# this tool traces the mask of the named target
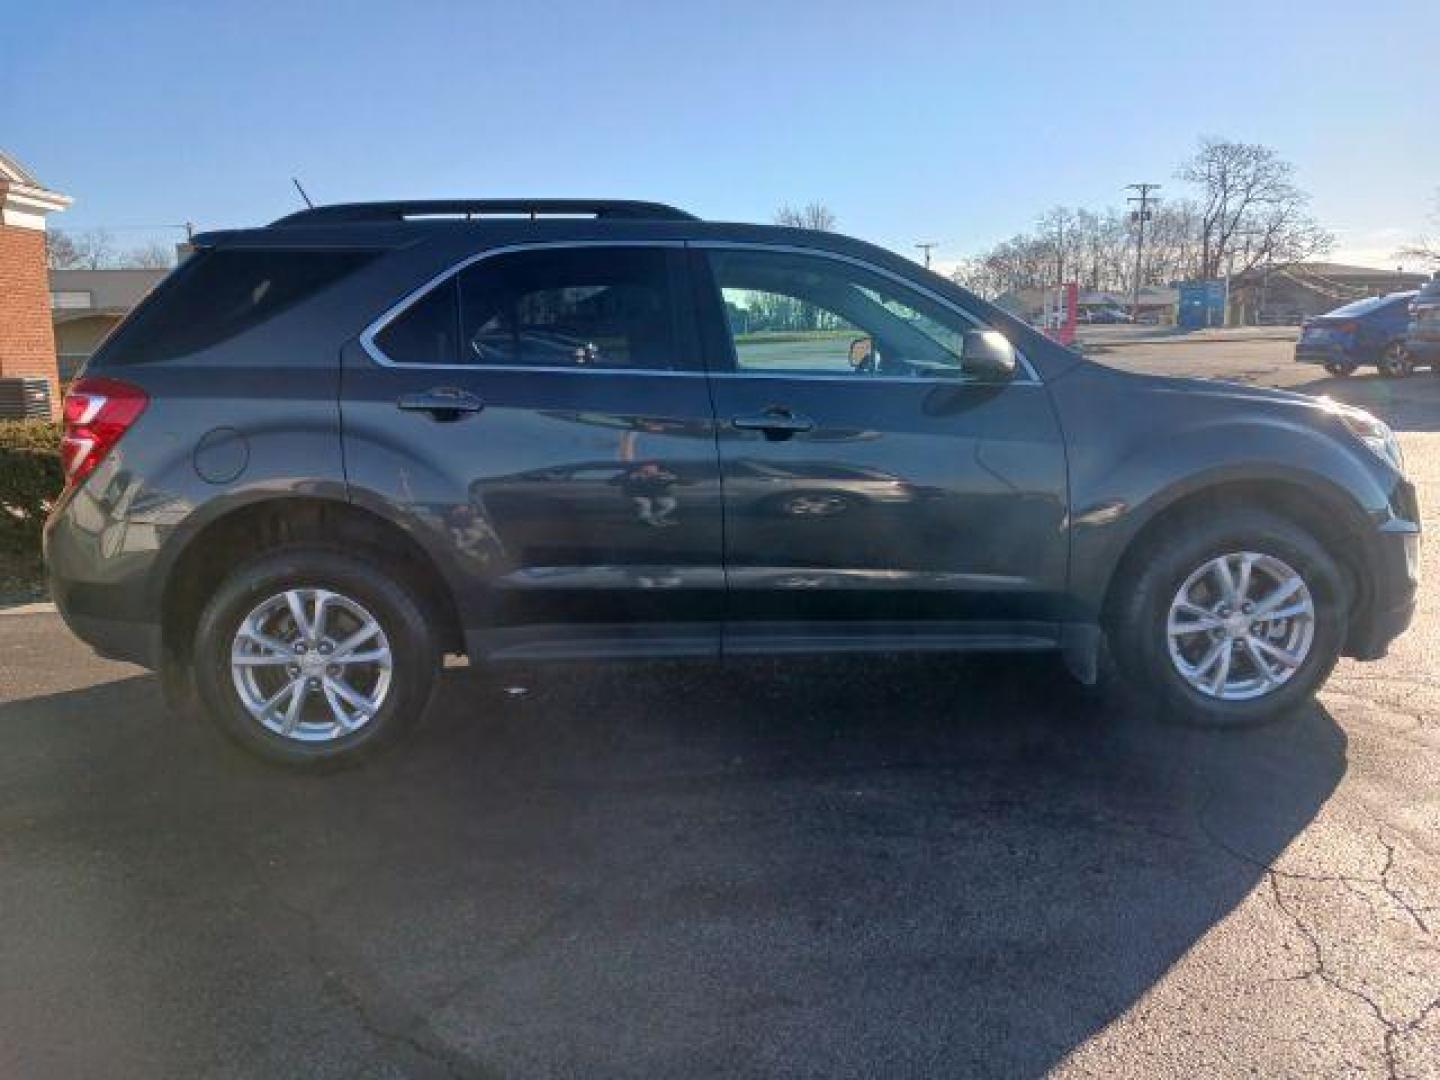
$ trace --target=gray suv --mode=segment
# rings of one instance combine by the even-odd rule
[[[1392,432],[1368,413],[1290,393],[1117,372],[1088,361],[956,286],[889,252],[830,233],[701,221],[661,204],[602,200],[463,200],[326,206],[297,213],[263,228],[212,233],[98,351],[65,401],[67,486],[46,528],[52,593],[73,631],[101,653],[165,671],[169,687],[190,687],[220,728],[256,752],[295,765],[346,762],[389,742],[422,716],[445,653],[484,661],[940,650],[1053,650],[1082,682],[1094,682],[1103,645],[1168,716],[1224,724],[1250,723],[1307,701],[1342,655],[1376,659],[1411,620],[1420,519]]]

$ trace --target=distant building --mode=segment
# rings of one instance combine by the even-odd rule
[[[1167,286],[1146,286],[1141,289],[1139,308],[1141,321],[1165,325],[1174,324],[1178,297],[1177,289]],[[1043,317],[1045,289],[1027,287],[1006,292],[994,301],[995,305],[1026,322],[1036,323]],[[1118,308],[1129,313],[1134,299],[1131,294],[1114,291],[1080,289],[1077,299],[1077,306],[1081,312],[1096,309]]]
[[[1167,286],[1143,286],[1140,291],[1138,299],[1138,314],[1141,321],[1165,325],[1174,324],[1178,299],[1178,289]],[[1113,291],[1081,289],[1076,303],[1081,312],[1117,308],[1130,314],[1136,298],[1128,293]]]
[[[1324,262],[1305,262],[1256,268],[1232,278],[1230,284],[1230,321],[1241,324],[1270,323],[1294,323],[1322,314],[1351,301],[1420,287],[1427,279],[1426,275]]]
[[[59,402],[53,329],[47,310],[45,229],[48,214],[66,209],[72,199],[45,187],[17,160],[0,150],[0,377],[39,377],[48,382],[52,413],[58,413]]]
[[[69,379],[114,328],[154,287],[170,271],[165,268],[120,268],[116,269],[57,269],[49,271],[49,303],[61,379]]]

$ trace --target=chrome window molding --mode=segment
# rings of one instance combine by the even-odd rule
[[[965,386],[1001,385],[980,382],[962,377],[873,375],[861,378],[845,373],[786,371],[768,372],[735,370],[716,372],[702,370],[642,369],[529,365],[404,363],[392,360],[377,345],[375,338],[430,291],[479,261],[507,254],[532,250],[612,247],[763,251],[818,257],[853,265],[918,293],[964,319],[975,329],[993,329],[967,310],[939,294],[899,274],[856,257],[822,249],[799,246],[732,241],[635,240],[560,240],[527,242],[491,248],[465,258],[437,274],[406,294],[364,329],[359,336],[360,347],[377,365],[403,370],[432,370],[488,372],[744,379],[801,379],[871,384],[896,383]],[[1012,386],[1040,386],[1041,379],[1023,351],[1012,343],[1023,375],[1002,385]]]

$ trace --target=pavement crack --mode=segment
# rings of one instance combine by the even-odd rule
[[[1363,1004],[1383,1027],[1381,1047],[1390,1080],[1403,1080],[1397,1045],[1399,1039],[1420,1027],[1440,1008],[1440,995],[1433,999],[1408,1019],[1392,1019],[1377,1000],[1363,989],[1348,984],[1327,966],[1325,949],[1319,937],[1287,901],[1280,884],[1283,875],[1272,869],[1267,869],[1266,876],[1275,905],[1286,917],[1307,944],[1312,955],[1312,964],[1306,972],[1264,981],[1268,984],[1303,982],[1318,979],[1335,990]],[[1382,839],[1389,851],[1392,847]],[[1387,858],[1387,871],[1391,863]]]
[[[260,893],[292,917],[290,924],[301,928],[301,952],[307,964],[319,975],[323,989],[354,1016],[360,1027],[378,1043],[399,1051],[411,1076],[444,1077],[454,1080],[480,1080],[494,1074],[466,1058],[438,1037],[426,1018],[394,1000],[396,995],[367,973],[355,969],[354,958],[341,944],[322,930],[319,919],[311,911],[268,887],[253,855],[247,852],[246,861]]]
[[[1431,932],[1429,925],[1421,913],[1432,910],[1414,905],[1391,885],[1390,876],[1394,868],[1395,846],[1381,835],[1377,837],[1386,850],[1386,858],[1380,874],[1378,883],[1395,904],[1408,913],[1418,928],[1428,936]]]
[[[1422,933],[1431,936],[1434,932],[1425,916],[1436,912],[1440,906],[1415,904],[1403,895],[1391,882],[1391,876],[1395,868],[1395,845],[1385,838],[1383,832],[1377,830],[1376,839],[1385,851],[1385,857],[1379,873],[1374,877],[1340,874],[1313,874],[1280,869],[1271,862],[1257,858],[1235,848],[1213,832],[1208,820],[1208,811],[1214,796],[1213,791],[1200,808],[1197,818],[1201,834],[1220,852],[1275,877],[1318,884],[1337,884],[1374,907],[1370,897],[1357,886],[1368,885],[1380,888],[1398,908],[1402,910]]]

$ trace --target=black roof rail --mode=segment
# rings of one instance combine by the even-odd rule
[[[527,216],[592,216],[598,219],[693,221],[698,219],[686,212],[661,203],[627,200],[568,198],[542,198],[538,199],[446,199],[367,202],[326,205],[299,211],[273,221],[271,226],[398,222],[429,217],[462,218],[481,218],[492,215]]]

